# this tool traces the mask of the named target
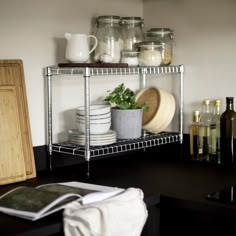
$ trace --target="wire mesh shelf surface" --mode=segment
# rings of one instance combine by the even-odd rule
[[[176,73],[180,73],[182,70],[183,66],[181,65],[174,65],[172,66],[163,66],[151,67],[153,66],[148,67],[144,67],[140,66],[136,67],[106,68],[94,67],[90,68],[74,67],[61,67],[55,66],[47,67],[46,74],[47,75],[55,75],[66,74],[70,75],[77,74],[84,75],[86,68],[89,72],[90,76],[95,76],[116,75],[125,75],[146,74],[161,74]]]
[[[111,155],[126,152],[147,148],[170,143],[179,142],[180,140],[180,136],[178,133],[174,133],[162,132],[163,133],[156,134],[148,133],[137,139],[122,140],[122,139],[118,140],[116,143],[108,145],[96,146],[90,146],[91,159],[94,159],[101,156]],[[54,144],[52,145],[52,149],[54,152],[58,152],[68,154],[84,157],[85,153],[85,147],[81,145],[74,144],[69,142],[61,142],[63,143]]]

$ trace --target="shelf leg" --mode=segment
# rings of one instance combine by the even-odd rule
[[[146,88],[147,84],[147,73],[146,75],[147,71],[145,67],[145,70],[143,67],[142,72],[141,74],[140,72],[140,89],[142,89]],[[146,131],[144,130],[142,130],[142,136],[145,137],[146,135]],[[145,146],[143,149],[143,152],[147,151],[146,150]]]
[[[49,159],[49,168],[51,171],[53,167],[52,152],[52,145],[53,141],[52,134],[52,76],[51,72],[50,67],[47,67],[46,70],[46,76],[47,94],[47,141],[48,145]]]
[[[90,161],[90,124],[89,120],[90,110],[90,70],[87,66],[84,71],[84,92],[85,102],[84,100],[85,108],[85,159],[86,161]]]
[[[140,89],[142,89],[146,88],[147,79],[146,72],[146,68],[142,68],[142,73],[140,73]]]
[[[183,141],[183,119],[184,103],[184,66],[182,65],[180,65],[180,123],[179,121],[180,125],[180,142],[182,145]]]

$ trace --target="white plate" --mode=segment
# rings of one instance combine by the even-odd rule
[[[90,135],[90,139],[94,139],[98,140],[96,139],[107,138],[111,138],[116,137],[116,132],[114,130],[110,130],[106,133],[102,134],[92,134]],[[74,130],[69,130],[68,132],[69,136],[78,137],[80,137],[85,138],[85,134],[79,132],[78,129],[72,129]]]
[[[115,139],[105,140],[94,141],[90,140],[90,145],[93,146],[98,146],[111,144],[116,142],[116,137]],[[85,145],[85,140],[78,140],[70,139],[72,140],[68,140],[72,143],[81,145]]]
[[[116,139],[116,136],[112,137],[100,138],[93,138],[91,139],[90,137],[90,141],[98,142],[101,141],[101,142],[104,141],[108,141],[112,139]],[[82,137],[69,136],[69,138],[67,139],[72,140],[72,139],[75,140],[84,141],[85,139],[86,138]]]
[[[106,145],[114,143],[117,141],[116,134],[116,132],[112,130],[109,130],[108,132],[104,134],[90,135],[90,144],[91,146],[95,146]],[[85,135],[81,133],[76,129],[74,129],[68,131],[68,141],[72,143],[81,145],[85,145]]]

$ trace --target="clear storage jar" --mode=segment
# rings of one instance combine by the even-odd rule
[[[124,50],[137,50],[137,46],[136,48],[137,43],[144,41],[145,37],[145,33],[143,30],[144,22],[142,18],[140,17],[122,17],[121,20],[121,28],[122,36],[124,43]]]
[[[127,63],[129,67],[130,66],[138,66],[138,53],[137,51],[129,50],[123,50],[121,53],[121,62],[123,63]]]
[[[120,17],[118,16],[99,16],[96,20],[96,31],[94,35],[97,37],[98,43],[98,44],[95,50],[95,58],[94,56],[95,61],[98,61],[101,56],[105,55],[109,55],[111,58],[111,63],[119,63],[121,58],[121,52],[123,49],[123,41],[121,35],[120,21]]]
[[[147,38],[148,40],[157,41],[161,42],[163,47],[162,48],[162,65],[168,65],[172,63],[173,55],[173,30],[172,30],[169,28],[151,28],[146,32]]]
[[[161,65],[162,61],[161,50],[162,52],[162,44],[158,42],[154,41],[145,41],[138,44],[139,54],[138,59],[140,67],[141,66],[157,66]]]

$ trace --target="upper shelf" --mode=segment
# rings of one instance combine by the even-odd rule
[[[67,74],[69,75],[76,74],[84,75],[89,76],[95,76],[116,75],[125,75],[146,74],[168,74],[179,73],[183,72],[185,66],[181,65],[171,65],[173,66],[169,66],[147,67],[140,66],[136,67],[115,67],[111,68],[99,67],[65,67],[53,66],[47,67],[45,72],[46,76],[54,75]]]

